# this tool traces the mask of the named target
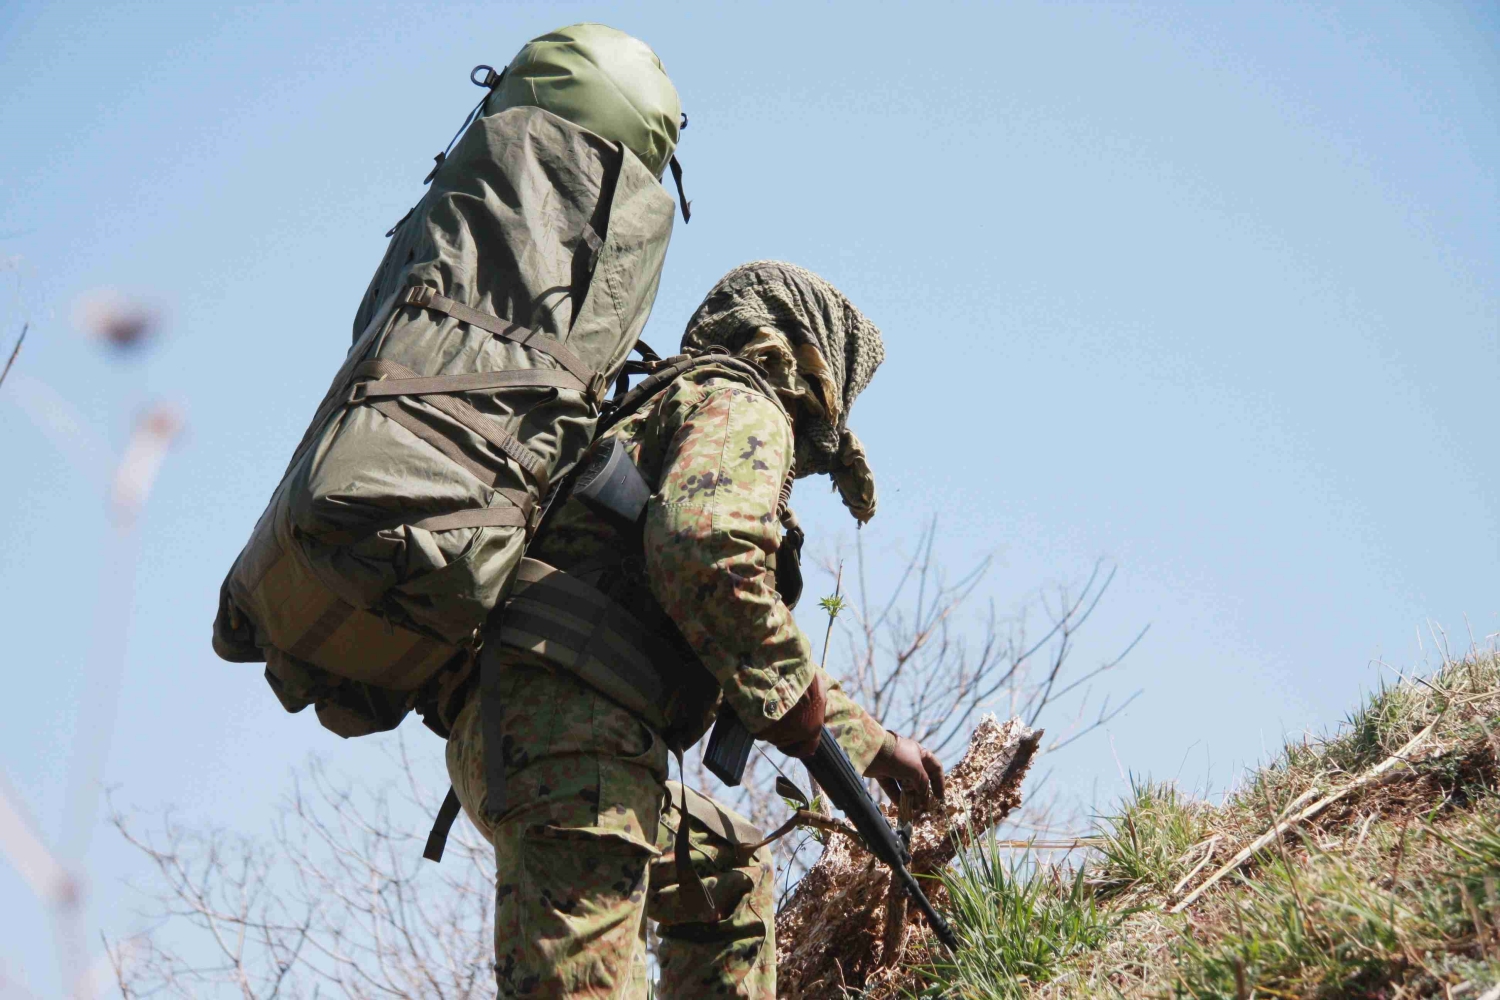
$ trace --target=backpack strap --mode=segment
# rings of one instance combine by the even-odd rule
[[[492,445],[516,462],[536,482],[539,493],[545,493],[548,485],[546,461],[494,420],[452,393],[463,390],[435,387],[430,383],[448,383],[468,376],[418,377],[416,372],[393,361],[380,359],[361,363],[354,369],[356,377],[363,376],[366,381],[355,382],[347,402],[356,406],[372,398],[371,406],[450,458],[484,482],[492,484],[495,474],[467,456],[458,445],[430,427],[414,414],[400,406],[392,397],[411,394],[402,390],[400,382],[419,383],[417,394],[429,396],[427,403]],[[381,390],[386,381],[367,381],[396,375],[396,387],[388,391]],[[504,372],[479,373],[486,380],[493,380]],[[469,389],[482,387],[468,384]]]
[[[560,364],[585,386],[585,394],[596,407],[603,399],[610,382],[606,374],[596,371],[560,341],[494,315],[478,310],[437,293],[431,286],[419,285],[408,288],[402,297],[402,303],[444,313],[460,321],[487,331],[498,337],[548,355]]]
[[[640,409],[652,398],[681,376],[702,367],[717,366],[730,370],[749,379],[755,387],[785,412],[783,404],[759,367],[745,359],[717,352],[707,352],[700,354],[685,354],[657,360],[630,364],[639,371],[649,373],[641,383],[618,398],[598,422],[595,435],[597,439],[626,417]]]
[[[387,360],[361,362],[355,371],[355,380],[351,384],[347,402],[353,404],[374,398],[394,396],[418,396],[434,394],[450,394],[499,388],[526,387],[554,387],[585,391],[587,387],[569,372],[550,369],[501,370],[473,373],[452,374],[430,377],[382,377],[401,367]]]
[[[617,406],[619,402],[630,390],[629,380],[630,376],[647,374],[652,370],[651,366],[661,361],[661,357],[642,339],[638,339],[631,350],[641,355],[641,360],[637,361],[630,359],[627,352],[627,358],[616,377],[614,398],[601,405],[606,409]]]
[[[690,223],[691,205],[685,194],[683,183],[683,170],[675,154],[669,160],[670,169],[678,193],[680,208],[685,223]]]

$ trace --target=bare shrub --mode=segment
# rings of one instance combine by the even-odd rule
[[[299,777],[281,806],[272,843],[264,844],[217,829],[193,830],[167,817],[159,834],[141,834],[119,813],[112,818],[122,836],[151,860],[158,881],[145,914],[153,928],[141,936],[107,945],[123,996],[291,998],[331,995],[355,998],[414,997],[457,1000],[494,996],[492,960],[493,850],[468,824],[456,825],[441,867],[422,860],[422,836],[407,814],[432,815],[437,798],[419,779],[402,742],[398,758],[403,785],[380,790],[352,787],[332,779],[316,761]]]

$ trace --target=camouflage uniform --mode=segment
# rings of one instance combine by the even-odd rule
[[[616,429],[648,481],[658,484],[645,524],[644,564],[635,566],[658,614],[671,617],[708,672],[679,678],[666,711],[670,727],[662,734],[570,675],[521,650],[488,645],[482,655],[499,658],[506,674],[503,756],[507,774],[505,811],[494,829],[483,819],[484,767],[477,695],[458,714],[448,748],[449,771],[465,811],[497,847],[496,961],[501,997],[644,997],[644,920],[660,922],[661,997],[734,996],[769,1000],[775,996],[773,867],[765,849],[745,858],[730,836],[690,818],[694,864],[723,918],[706,924],[678,901],[670,851],[681,814],[664,796],[669,748],[691,746],[710,725],[722,695],[754,732],[763,729],[797,703],[816,671],[808,642],[776,593],[770,563],[781,539],[776,509],[793,457],[792,426],[784,409],[736,372],[715,366],[686,374]],[[576,502],[569,502],[533,550],[534,557],[597,580],[601,553],[630,568],[631,546]],[[884,730],[830,682],[826,722],[861,771],[884,741]],[[645,602],[621,601],[649,619]]]

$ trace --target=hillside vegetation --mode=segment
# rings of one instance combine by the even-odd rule
[[[1500,998],[1500,806],[1496,780],[1500,749],[1500,661],[1493,650],[1449,662],[1428,678],[1405,677],[1377,692],[1331,736],[1294,741],[1217,806],[1194,798],[1169,783],[1138,781],[1117,811],[1100,819],[1086,852],[1061,860],[1007,849],[994,841],[974,843],[941,878],[966,947],[957,961],[913,967],[910,996],[965,998],[1193,997],[1198,998],[1441,998],[1488,1000]]]

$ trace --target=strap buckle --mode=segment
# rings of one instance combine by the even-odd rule
[[[360,380],[351,384],[349,391],[345,399],[345,405],[357,405],[366,401],[368,380]]]
[[[665,358],[660,358],[653,361],[643,362],[646,373],[652,374],[691,359],[695,356],[685,353]]]
[[[435,291],[431,286],[425,285],[409,286],[402,300],[407,304],[422,307],[428,306],[434,298]]]
[[[604,399],[610,386],[611,381],[606,373],[596,372],[590,379],[586,387],[586,393],[590,401],[597,406]]]

